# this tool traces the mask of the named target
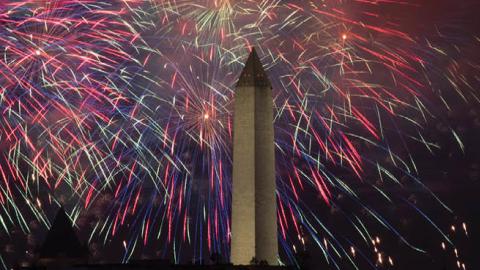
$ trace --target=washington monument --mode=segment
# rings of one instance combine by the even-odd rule
[[[277,259],[278,253],[276,204],[275,163],[273,117],[273,101],[271,84],[254,49],[252,49],[238,82],[235,93],[234,116],[234,123],[232,211],[231,262],[235,265],[249,265],[253,257],[258,261],[265,261],[272,265],[279,264]]]

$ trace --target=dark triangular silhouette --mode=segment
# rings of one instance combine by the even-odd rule
[[[50,264],[53,262],[57,262],[63,264],[71,262],[74,263],[82,263],[88,256],[88,250],[79,240],[73,228],[72,224],[63,207],[58,211],[51,227],[39,252],[39,257],[38,264]]]
[[[244,68],[238,80],[237,87],[242,86],[270,86],[270,82],[267,75],[257,54],[253,47],[247,60]]]

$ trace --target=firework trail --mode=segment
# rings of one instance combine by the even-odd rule
[[[415,186],[449,212],[448,208],[419,179],[410,141],[417,142],[432,153],[440,146],[424,132],[431,121],[450,109],[450,102],[459,98],[467,102],[479,101],[476,92],[478,65],[459,61],[464,51],[450,49],[461,42],[441,32],[419,36],[402,27],[402,21],[386,11],[391,9],[413,11],[420,7],[411,1],[283,1],[171,0],[167,1],[119,1],[115,4],[105,1],[55,1],[50,4],[33,4],[27,1],[14,2],[0,9],[0,22],[8,26],[0,31],[0,48],[3,55],[0,69],[1,93],[2,179],[0,201],[3,208],[0,223],[6,232],[11,225],[18,225],[28,232],[26,212],[34,213],[34,218],[48,224],[44,209],[47,202],[70,203],[74,220],[92,211],[96,217],[89,236],[91,242],[121,238],[124,250],[123,261],[128,261],[141,247],[153,247],[161,257],[173,256],[176,263],[191,258],[200,262],[213,253],[229,255],[232,102],[235,84],[250,48],[255,46],[274,86],[279,236],[284,262],[298,264],[298,256],[305,247],[316,246],[331,267],[374,265],[395,265],[395,258],[381,251],[380,233],[394,236],[410,248],[424,253],[403,234],[398,217],[375,204],[371,194],[392,207],[398,204],[410,205],[409,215],[421,216],[435,230],[445,245],[453,245],[444,228],[429,217],[414,200],[410,187]],[[322,209],[341,217],[342,230],[338,231]],[[462,152],[464,147],[455,129],[447,128]],[[18,194],[30,202],[19,208]],[[55,190],[72,195],[61,200]],[[50,191],[49,195],[39,198],[40,189]],[[153,13],[158,21],[154,24],[149,19]],[[22,166],[29,169],[22,175]]]

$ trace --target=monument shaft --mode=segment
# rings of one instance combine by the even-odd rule
[[[278,245],[277,238],[277,230],[275,168],[274,135],[273,122],[273,102],[271,85],[256,54],[253,50],[240,77],[235,94],[233,163],[232,216],[231,263],[239,265],[247,265],[254,258],[259,261],[266,261],[270,264],[277,264]]]

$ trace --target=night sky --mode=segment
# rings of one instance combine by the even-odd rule
[[[475,0],[311,1],[212,1],[99,1],[98,7],[86,1],[24,1],[0,1],[0,269],[32,263],[57,210],[63,205],[74,222],[80,241],[88,243],[93,263],[124,262],[133,259],[167,259],[178,263],[207,262],[213,253],[228,257],[231,174],[231,128],[234,86],[249,52],[248,46],[255,46],[274,88],[275,118],[280,258],[287,264],[295,263],[307,269],[354,269],[352,263],[360,269],[463,269],[480,269],[477,251],[480,238],[480,21],[480,2]]]

